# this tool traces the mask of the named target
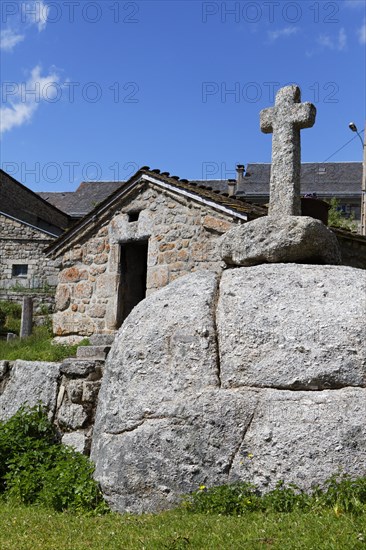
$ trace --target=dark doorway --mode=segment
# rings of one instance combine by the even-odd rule
[[[136,241],[127,243],[121,245],[120,264],[120,282],[118,296],[117,325],[120,326],[131,311],[137,304],[145,298],[146,294],[147,263],[148,247],[148,241]]]

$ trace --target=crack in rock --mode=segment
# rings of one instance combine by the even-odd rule
[[[234,451],[229,459],[229,461],[227,465],[224,470],[224,473],[227,473],[228,477],[229,478],[234,461],[244,441],[246,435],[253,421],[254,416],[255,414],[255,410],[254,410],[250,418],[248,423],[245,428],[237,446],[235,447]]]
[[[217,318],[218,304],[220,297],[220,288],[221,276],[217,280],[217,285],[215,294],[212,305],[212,315],[214,334],[214,340],[216,360],[217,373],[218,383],[218,388],[222,388],[221,373],[220,348],[219,336],[217,326]]]

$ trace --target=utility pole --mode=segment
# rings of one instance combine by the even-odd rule
[[[352,122],[348,125],[352,132],[356,132],[361,142],[363,149],[363,156],[362,173],[361,196],[361,234],[366,236],[366,145],[365,141],[366,129],[366,120],[365,123],[364,138],[363,140],[354,122]]]

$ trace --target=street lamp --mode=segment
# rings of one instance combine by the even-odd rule
[[[362,138],[359,132],[355,123],[350,121],[349,126],[350,130],[357,133],[362,145],[363,149],[363,167],[362,174],[361,195],[361,234],[366,236],[366,149],[365,142]],[[365,134],[366,132],[366,122],[365,124]]]

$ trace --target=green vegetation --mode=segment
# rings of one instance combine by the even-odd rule
[[[366,519],[366,477],[354,480],[345,475],[342,476],[334,476],[327,481],[324,488],[316,487],[308,494],[292,484],[286,486],[280,481],[274,490],[262,495],[258,491],[254,486],[248,483],[239,483],[209,488],[202,486],[187,498],[184,504],[188,511],[198,513],[230,515],[240,515],[254,511],[291,513],[295,511],[318,512],[328,509],[333,510],[336,515],[347,513],[358,514],[364,514]]]
[[[340,202],[337,198],[333,198],[329,201],[328,201],[331,207],[328,213],[328,225],[332,227],[353,231],[357,231],[357,225],[354,221],[354,215],[353,213],[348,217],[341,211],[340,206]]]
[[[32,361],[43,361],[58,362],[69,357],[74,357],[78,346],[83,345],[88,345],[89,341],[86,339],[82,341],[77,345],[69,345],[53,344],[48,326],[36,327],[33,334],[29,338],[11,340],[8,342],[0,339],[0,360],[15,360],[20,359]]]
[[[366,479],[332,478],[324,491],[316,488],[310,496],[293,486],[286,487],[282,484],[266,495],[260,496],[254,487],[245,483],[207,489],[203,485],[185,500],[182,506],[175,510],[152,515],[120,515],[109,512],[96,483],[92,479],[93,468],[87,457],[59,444],[57,431],[48,420],[45,409],[39,406],[31,408],[23,408],[7,422],[0,423],[0,549],[6,550],[52,550],[59,548],[66,550],[104,550],[167,549],[240,550],[246,548],[253,550],[268,548],[275,550],[360,550],[366,547]]]
[[[48,305],[45,304],[40,307],[41,313],[45,318],[43,326],[35,327],[31,337],[23,339],[14,339],[7,342],[0,338],[0,360],[15,360],[20,359],[32,361],[53,361],[57,362],[69,357],[75,357],[78,345],[88,345],[89,341],[85,339],[77,345],[58,345],[52,343],[52,328],[51,317],[48,315],[49,311]],[[21,319],[21,306],[16,303],[8,301],[0,301],[0,336],[9,332],[19,335]]]
[[[98,487],[92,476],[94,467],[87,457],[59,443],[56,429],[48,419],[45,409],[39,405],[32,408],[22,407],[8,422],[0,422],[0,492],[2,499],[21,504],[39,504],[58,511],[66,510],[93,513],[102,513],[108,510]]]
[[[8,301],[0,301],[0,332],[8,333],[6,332],[12,332],[18,335],[20,330],[21,314],[22,309],[20,305],[14,302]]]
[[[110,514],[97,517],[90,517],[67,513],[58,513],[37,507],[12,506],[8,504],[0,505],[0,546],[2,550],[104,550],[194,550],[352,550],[364,550],[366,538],[365,518],[349,514],[337,515],[332,511],[327,510],[319,513],[294,511],[290,514],[254,512],[248,513],[240,517],[197,514],[192,514],[179,510],[152,515],[139,516]]]

